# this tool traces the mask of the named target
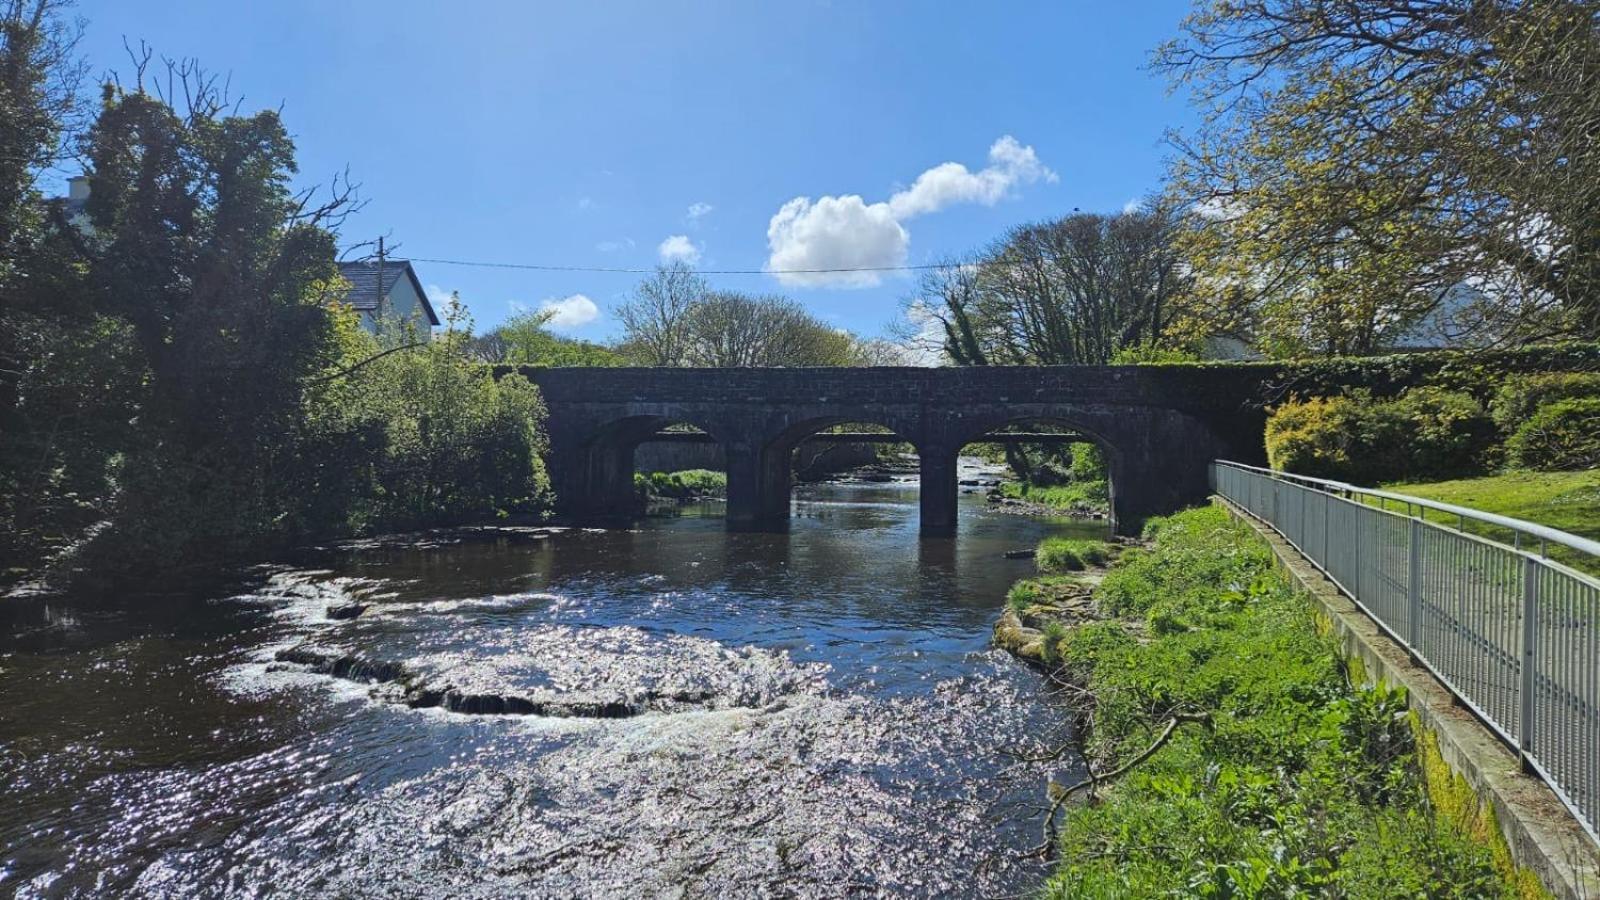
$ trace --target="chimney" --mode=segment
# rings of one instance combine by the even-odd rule
[[[73,200],[87,200],[90,193],[90,180],[88,175],[79,175],[69,179],[69,190],[68,199]]]

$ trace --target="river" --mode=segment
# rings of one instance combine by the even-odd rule
[[[1011,857],[1039,840],[1043,778],[1075,773],[1010,756],[1060,738],[1062,717],[1036,674],[987,645],[1006,587],[1033,566],[1002,555],[1058,531],[1103,535],[1104,526],[994,513],[979,496],[964,496],[956,537],[919,537],[915,481],[801,488],[787,533],[729,533],[704,507],[642,520],[630,529],[511,529],[368,541],[310,552],[301,561],[249,571],[236,593],[107,609],[58,600],[0,600],[0,892],[26,896],[429,896],[991,896],[1027,891],[1044,870]]]

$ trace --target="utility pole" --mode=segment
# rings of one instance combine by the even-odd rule
[[[383,321],[385,310],[386,295],[384,289],[385,241],[384,236],[380,235],[378,239],[377,250],[377,302],[374,312],[375,321]]]

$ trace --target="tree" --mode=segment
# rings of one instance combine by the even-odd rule
[[[75,120],[85,66],[76,53],[82,26],[63,17],[67,4],[61,0],[5,0],[0,5],[0,286],[10,280],[38,237],[46,215],[35,185],[37,173],[60,158],[63,138]]]
[[[622,356],[612,349],[590,342],[560,336],[551,332],[547,326],[555,314],[549,309],[519,313],[488,333],[471,338],[468,352],[480,361],[501,364],[521,364],[551,366],[618,366],[623,364]]]
[[[92,188],[86,211],[93,230],[82,237],[83,277],[79,289],[98,312],[126,323],[146,370],[137,434],[125,453],[110,527],[90,547],[90,558],[122,571],[161,571],[237,557],[280,533],[278,524],[298,498],[284,490],[305,465],[295,438],[300,432],[302,384],[336,358],[328,309],[336,277],[332,225],[349,200],[343,191],[320,205],[289,187],[296,169],[293,144],[275,111],[238,116],[214,80],[192,64],[167,63],[168,83],[183,88],[179,106],[145,89],[145,66],[141,61],[133,88],[106,85],[99,117],[82,142]]]
[[[93,498],[103,496],[113,436],[125,431],[131,413],[126,401],[140,378],[136,367],[127,366],[129,343],[124,329],[95,315],[73,287],[75,273],[70,243],[61,239],[59,205],[44,202],[36,185],[40,173],[59,160],[76,120],[84,65],[75,53],[80,27],[64,16],[66,4],[57,0],[9,0],[0,4],[0,571],[12,561],[30,562],[100,515]]]
[[[1421,321],[1447,339],[1491,343],[1600,332],[1600,105],[1600,21],[1593,0],[1348,0],[1244,0],[1203,5],[1185,21],[1183,36],[1160,49],[1155,63],[1200,103],[1206,118],[1194,134],[1175,137],[1174,194],[1205,212],[1211,224],[1197,235],[1191,260],[1207,293],[1222,299],[1222,316],[1255,325],[1282,352],[1360,353],[1379,349]]]
[[[658,268],[617,311],[625,332],[615,352],[634,363],[652,366],[751,367],[760,366],[843,366],[860,364],[862,356],[855,338],[816,319],[795,301],[781,296],[753,296],[731,291],[713,291],[704,280],[680,263]]]
[[[842,366],[854,363],[853,338],[816,320],[794,301],[778,296],[753,297],[733,292],[719,291],[710,293],[692,305],[686,318],[687,358],[689,365],[718,367],[793,366]]]
[[[1176,240],[1188,226],[1188,217],[1165,205],[1153,204],[1112,216],[1079,212],[1061,219],[1016,227],[971,263],[938,268],[925,276],[911,304],[916,314],[936,321],[943,352],[956,364],[1106,364],[1123,348],[1179,341],[1179,327],[1187,310],[1189,284]]]
[[[683,262],[657,267],[656,272],[637,287],[632,297],[616,309],[625,332],[624,346],[628,355],[642,366],[680,366],[686,364],[688,347],[687,316],[692,306],[709,292],[709,285]]]

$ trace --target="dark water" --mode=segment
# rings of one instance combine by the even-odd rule
[[[640,896],[998,895],[1028,890],[1041,871],[1008,855],[1036,843],[1044,769],[1006,755],[1059,736],[1059,718],[1036,675],[986,645],[1006,587],[1032,564],[1001,557],[1051,531],[1100,528],[989,513],[979,498],[966,498],[956,538],[919,539],[914,484],[811,488],[786,534],[725,534],[721,520],[693,515],[643,521],[635,530],[549,531],[376,542],[321,554],[305,566],[264,569],[242,595],[143,607],[137,616],[12,599],[0,648],[0,895]],[[356,619],[329,619],[329,611],[355,601],[369,607]]]

